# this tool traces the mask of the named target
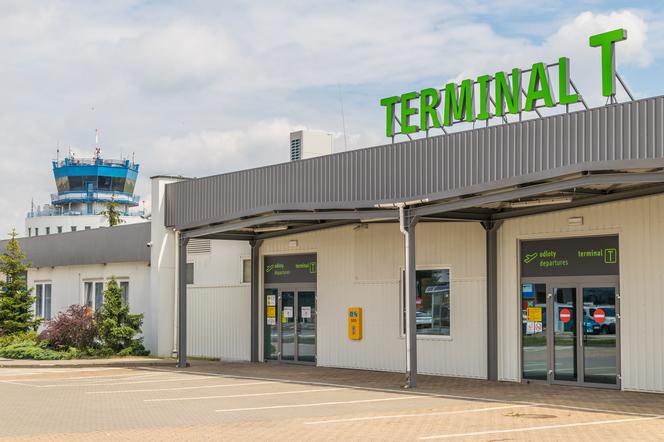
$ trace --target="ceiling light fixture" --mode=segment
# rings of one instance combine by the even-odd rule
[[[573,201],[572,197],[558,197],[554,198],[550,198],[533,200],[509,202],[507,204],[509,208],[524,208],[542,206],[560,204],[564,204],[569,203]]]

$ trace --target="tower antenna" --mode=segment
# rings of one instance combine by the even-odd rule
[[[99,159],[100,157],[101,149],[99,143],[99,129],[95,129],[95,159]]]

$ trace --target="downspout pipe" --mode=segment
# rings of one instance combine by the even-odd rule
[[[399,212],[399,228],[404,238],[405,270],[405,295],[406,325],[405,329],[406,351],[406,383],[405,388],[416,388],[417,364],[417,340],[416,327],[415,272],[416,268],[415,247],[415,231],[416,219],[407,220],[406,208],[410,206],[416,205],[427,202],[429,200],[416,200],[418,201],[401,202],[385,204],[381,204],[376,207],[383,208],[396,208]]]

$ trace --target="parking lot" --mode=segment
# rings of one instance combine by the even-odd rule
[[[144,367],[132,368],[0,368],[0,440],[167,440],[446,440],[664,440],[664,399],[662,395],[537,385],[525,385],[474,380],[420,376],[420,388],[410,391],[401,389],[402,375],[397,374],[284,365],[196,362],[188,369]]]

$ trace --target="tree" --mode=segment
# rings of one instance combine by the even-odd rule
[[[119,209],[119,204],[115,200],[114,196],[111,201],[106,204],[106,210],[100,212],[107,220],[110,227],[125,223],[125,221],[122,217],[122,213]]]
[[[115,353],[123,355],[135,355],[148,354],[142,344],[143,339],[135,337],[140,334],[143,321],[143,314],[129,314],[129,306],[124,303],[121,288],[113,276],[104,292],[104,300],[103,305],[97,315],[97,326],[99,334],[99,338],[103,347],[111,350]]]
[[[24,262],[26,258],[17,239],[17,232],[13,230],[4,252],[0,257],[0,273],[5,278],[0,280],[0,335],[6,335],[36,330],[42,319],[36,319],[32,311],[35,298],[32,294],[32,289],[27,286],[27,271],[30,265]]]

